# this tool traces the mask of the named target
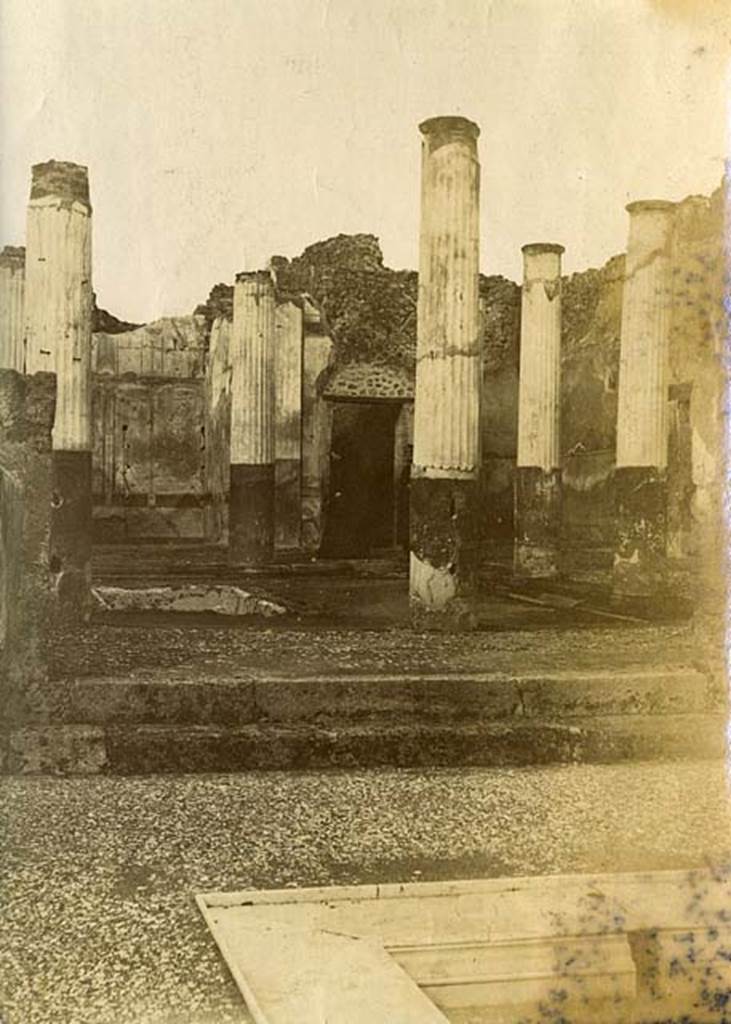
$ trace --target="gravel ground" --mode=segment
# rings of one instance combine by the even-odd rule
[[[161,668],[184,667],[210,676],[248,669],[292,673],[337,672],[519,672],[550,669],[597,669],[642,664],[654,666],[694,662],[697,656],[689,626],[606,626],[527,629],[453,634],[393,629],[336,628],[206,623],[186,616],[184,622],[157,621],[154,625],[121,621],[95,624],[76,632],[55,637],[51,646],[51,672],[56,677],[117,675]]]
[[[235,776],[67,779],[6,778],[0,785],[0,806],[3,817],[0,1015],[4,1024],[242,1024],[249,1018],[193,903],[193,894],[204,890],[691,866],[707,860],[727,861],[731,846],[731,827],[724,765],[703,762],[508,770],[458,770],[251,774]]]

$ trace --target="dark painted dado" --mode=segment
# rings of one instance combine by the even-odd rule
[[[413,613],[416,625],[446,625],[447,621],[455,620],[454,624],[468,625],[465,604],[461,599],[472,593],[476,584],[476,575],[479,564],[479,539],[477,510],[478,490],[477,481],[466,479],[441,479],[416,476],[410,480],[410,550],[419,560],[437,570],[448,569],[455,582],[455,598],[438,615],[425,610],[423,614],[417,603],[413,603]]]
[[[54,451],[52,457],[51,532],[49,566],[54,576],[62,614],[77,618],[85,618],[90,612],[91,553],[92,547],[92,456],[90,451]]]
[[[559,573],[559,561],[561,522],[561,471],[557,469],[547,471],[537,467],[517,467],[515,481],[515,552],[514,567],[517,574],[532,577],[551,577]]]
[[[264,563],[272,560],[274,551],[275,470],[273,464],[259,465],[231,464],[230,471],[229,537],[229,560],[236,564]]]
[[[616,539],[613,578],[613,592],[618,599],[654,599],[664,597],[667,584],[667,480],[664,471],[651,467],[616,467],[614,475],[614,484],[616,516]]]

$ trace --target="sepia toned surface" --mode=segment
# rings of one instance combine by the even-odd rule
[[[28,1024],[94,1020],[98,1023],[147,1020],[167,1024],[237,1024],[251,1020],[193,900],[197,893],[211,891],[522,876],[686,868],[723,856],[729,827],[723,767],[706,761],[693,764],[566,767],[543,769],[289,773],[123,779],[14,779],[3,786],[5,905],[3,923],[5,1015]]]
[[[451,1024],[724,1023],[730,1013],[729,894],[726,451],[728,375],[726,104],[731,17],[721,0],[499,1],[454,6],[285,0],[281,5],[158,1],[145,7],[5,0],[0,13],[0,87],[11,98],[0,126],[0,756],[4,826],[0,1014],[6,1024],[126,1021],[171,1024],[288,1020],[449,1020]]]

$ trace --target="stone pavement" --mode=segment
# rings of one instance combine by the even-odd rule
[[[211,890],[686,867],[731,860],[731,826],[726,765],[707,761],[665,765],[643,764],[515,769],[292,773],[251,773],[246,775],[71,779],[11,778],[0,783],[3,912],[0,936],[0,1014],[5,1024],[243,1024],[250,1019],[192,900],[195,892]]]

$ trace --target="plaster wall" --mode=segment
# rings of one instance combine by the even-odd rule
[[[122,334],[95,334],[93,340],[93,411],[94,431],[93,476],[95,535],[99,541],[204,539],[214,530],[209,481],[214,474],[208,463],[207,429],[209,425],[206,370],[207,334],[204,316],[168,318]]]

